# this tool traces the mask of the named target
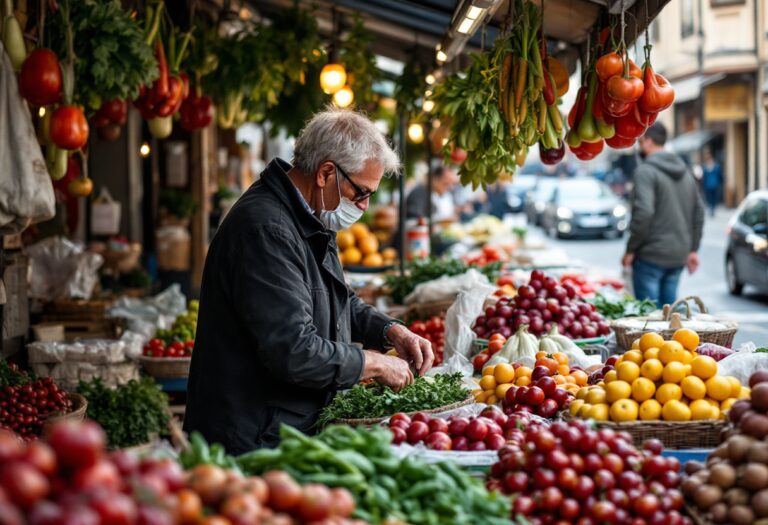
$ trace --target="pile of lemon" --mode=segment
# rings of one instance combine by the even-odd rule
[[[347,266],[363,265],[369,267],[380,267],[394,264],[398,253],[392,248],[387,248],[379,252],[380,244],[377,237],[365,224],[355,223],[348,229],[339,231],[336,238],[339,251],[339,255],[342,265]]]
[[[633,343],[631,350],[619,357],[614,370],[607,372],[602,382],[597,385],[581,388],[570,406],[571,415],[583,418],[615,422],[663,420],[681,422],[685,421],[719,419],[739,399],[750,397],[750,390],[734,377],[718,375],[718,364],[712,357],[695,354],[699,343],[699,336],[695,331],[683,328],[676,331],[671,340],[665,341],[658,333],[645,333]]]

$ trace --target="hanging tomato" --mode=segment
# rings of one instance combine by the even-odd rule
[[[634,77],[639,79],[643,79],[643,71],[635,62],[628,58],[629,64],[629,76]]]
[[[458,147],[454,147],[451,152],[450,159],[453,164],[460,165],[466,160],[467,156],[467,152],[463,149]]]
[[[641,136],[645,131],[646,127],[635,118],[634,112],[631,112],[615,121],[616,134],[622,137],[630,139],[635,139]]]
[[[622,58],[617,52],[611,52],[603,55],[597,60],[595,67],[598,77],[602,83],[607,82],[611,77],[622,74],[624,67]]]
[[[657,113],[671,106],[675,98],[674,90],[666,79],[661,75],[654,72],[650,63],[645,64],[644,81],[644,92],[638,102],[642,110],[648,113]]]
[[[644,86],[643,82],[640,78],[633,76],[622,76],[618,75],[610,78],[606,83],[607,93],[611,98],[620,102],[629,103],[637,101],[642,95],[644,91]]]
[[[87,143],[89,132],[88,124],[81,107],[70,105],[62,105],[54,111],[51,117],[50,126],[50,134],[51,140],[57,147],[67,150],[77,150],[83,147]]]
[[[619,118],[629,113],[632,109],[634,105],[632,102],[628,103],[616,100],[609,96],[606,88],[602,92],[602,105],[604,114],[614,118]]]
[[[93,181],[89,177],[85,176],[81,176],[69,182],[68,189],[69,193],[74,196],[79,197],[86,197],[92,193],[93,189]]]
[[[19,89],[22,96],[34,106],[41,107],[50,105],[59,102],[62,96],[62,76],[60,64],[57,55],[49,49],[40,48],[33,50],[23,63],[19,76]]]
[[[622,149],[632,147],[635,143],[636,139],[622,137],[617,134],[612,137],[605,140],[607,145],[614,149]]]
[[[198,96],[194,93],[182,103],[180,111],[180,122],[183,129],[190,131],[207,127],[212,121],[214,117],[214,107],[211,99],[206,96]]]
[[[557,97],[561,97],[567,93],[569,86],[570,76],[564,65],[558,60],[550,56],[547,59],[547,68],[555,84]]]

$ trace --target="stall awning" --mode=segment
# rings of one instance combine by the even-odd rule
[[[697,130],[681,134],[668,142],[668,148],[672,151],[679,154],[685,154],[699,150],[710,141],[721,133],[711,130]]]
[[[723,73],[708,75],[697,75],[678,81],[673,82],[672,85],[675,91],[675,102],[679,103],[686,102],[697,99],[701,94],[702,88],[721,80],[727,76]]]

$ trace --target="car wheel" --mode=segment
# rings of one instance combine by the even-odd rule
[[[741,295],[743,288],[744,284],[738,280],[735,264],[732,256],[728,256],[726,260],[726,279],[729,291],[733,295]]]

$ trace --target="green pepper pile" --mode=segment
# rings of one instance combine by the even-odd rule
[[[452,463],[428,464],[414,457],[400,459],[393,454],[391,446],[391,433],[385,429],[354,429],[347,426],[335,425],[327,428],[316,437],[309,437],[288,426],[281,427],[281,443],[278,449],[261,449],[241,456],[236,460],[243,472],[249,475],[258,475],[273,469],[285,470],[301,483],[321,483],[331,487],[344,487],[354,494],[357,504],[354,517],[376,524],[391,520],[401,520],[412,525],[450,524],[455,525],[483,525],[510,524],[510,500],[497,493],[488,493],[481,480],[475,479]]]

